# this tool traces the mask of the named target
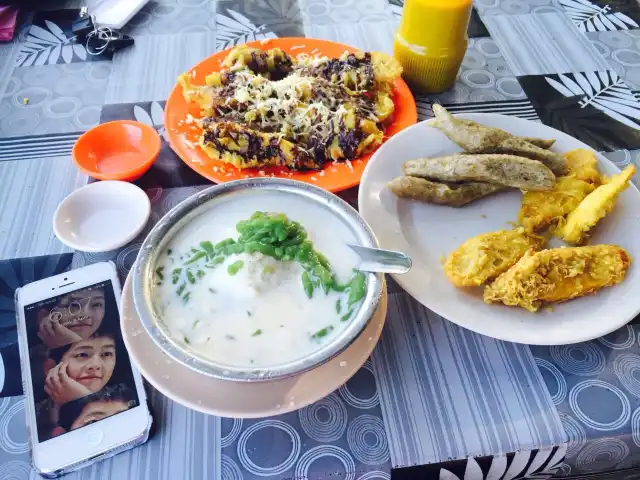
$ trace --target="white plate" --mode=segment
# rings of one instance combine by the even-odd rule
[[[147,223],[151,210],[149,198],[143,190],[131,183],[120,181],[102,181],[87,185],[75,191],[65,198],[58,207],[53,218],[53,228],[56,235],[61,242],[74,249],[86,252],[102,252],[111,251],[126,245],[140,233]]]
[[[127,278],[122,295],[122,317],[121,324],[124,340],[130,356],[146,379],[163,394],[180,404],[203,413],[226,417],[245,418],[256,418],[282,414],[302,408],[328,395],[345,383],[355,374],[370,356],[381,334],[386,316],[387,303],[386,286],[378,311],[360,336],[340,355],[313,370],[291,378],[276,381],[241,383],[221,380],[198,373],[171,359],[159,349],[145,331],[137,315],[133,302],[130,278]]]
[[[422,122],[398,133],[378,149],[368,164],[362,177],[359,195],[359,212],[372,228],[382,248],[403,251],[412,257],[413,267],[410,273],[393,278],[418,301],[446,319],[474,331],[499,339],[522,343],[547,345],[572,343],[589,340],[609,333],[629,322],[640,312],[640,265],[632,265],[624,282],[616,287],[604,289],[594,296],[581,298],[553,306],[551,311],[543,309],[534,314],[518,308],[484,304],[481,289],[458,289],[448,282],[442,268],[442,259],[468,238],[482,233],[511,228],[509,222],[516,222],[522,194],[517,191],[507,191],[457,209],[397,198],[385,187],[388,181],[402,174],[401,166],[404,161],[421,157],[433,157],[452,154],[462,150],[442,133]],[[613,212],[598,224],[590,244],[617,244],[627,249],[633,259],[640,259],[640,192],[631,184],[620,196]],[[576,139],[542,124],[517,118],[493,114],[461,114],[460,117],[505,130],[515,135],[557,139],[552,150],[559,152],[589,147]],[[608,160],[598,153],[601,173],[610,175],[620,171]]]

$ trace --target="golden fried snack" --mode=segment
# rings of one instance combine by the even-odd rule
[[[447,277],[456,287],[464,287],[479,286],[496,277],[507,270],[518,261],[521,256],[530,249],[536,250],[543,247],[545,242],[544,238],[528,233],[522,228],[511,230],[504,230],[483,234],[470,238],[450,254],[446,261],[444,268]]]
[[[315,163],[293,143],[286,140],[277,135],[260,132],[232,122],[211,123],[204,130],[200,140],[200,144],[205,153],[211,157],[233,165],[238,168],[257,168],[270,165],[286,166],[293,169],[315,168]]]
[[[540,162],[517,156],[498,154],[458,154],[451,156],[432,158],[425,158],[407,161],[403,165],[404,175],[419,177],[448,182],[460,182],[471,181],[491,183],[520,189],[537,191],[551,189],[555,182],[555,176],[552,171]]]
[[[627,188],[629,181],[636,171],[635,166],[630,165],[619,174],[613,176],[608,183],[600,186],[584,198],[584,199],[568,216],[565,222],[552,232],[571,245],[581,245],[587,238],[591,229],[613,209],[616,199],[621,192]]]
[[[598,161],[594,151],[587,149],[575,149],[564,154],[568,173],[578,179],[598,185],[603,183],[601,176],[597,168]]]
[[[500,129],[489,127],[484,128],[492,128],[493,130],[497,130],[518,139],[522,141],[527,142],[540,148],[548,150],[555,144],[556,140],[554,139],[545,139],[534,137],[524,137],[512,135],[507,132]],[[458,122],[460,126],[465,126],[475,130],[479,124],[471,120],[464,119],[456,117],[451,116]]]
[[[433,182],[422,178],[402,176],[394,179],[387,184],[389,188],[396,196],[431,203],[456,207],[460,207],[476,200],[492,194],[506,188],[502,186],[485,183],[473,182],[458,184],[452,184]]]
[[[553,188],[549,191],[539,192],[530,191],[524,192],[518,217],[518,222],[529,231],[535,231],[555,225],[564,220],[564,217],[574,210],[585,197],[594,190],[596,186],[572,176],[558,178]]]
[[[280,49],[276,48],[266,51],[244,45],[236,47],[230,51],[222,63],[222,67],[235,71],[247,68],[255,73],[264,75],[275,80],[282,78],[291,72],[293,68],[293,60],[289,55]]]
[[[515,137],[532,144],[540,148],[545,149],[549,149],[555,144],[556,140],[554,139],[544,139],[533,137]]]
[[[509,306],[518,306],[534,312],[544,303],[556,303],[595,293],[602,288],[614,285],[622,282],[631,263],[630,255],[621,247],[609,245],[597,245],[593,246],[549,249],[538,252],[530,250],[513,266],[484,289],[484,299],[485,303],[502,303]]]
[[[522,156],[542,162],[556,174],[561,175],[565,170],[565,161],[563,156],[536,145],[521,137],[514,136],[507,132],[500,129],[485,126],[472,121],[459,119],[451,114],[441,105],[434,104],[432,108],[435,115],[434,127],[439,129],[451,140],[469,153],[497,153]],[[535,141],[549,147],[554,142],[541,139]]]
[[[380,52],[357,52],[353,53],[345,51],[338,59],[317,59],[304,54],[298,57],[295,69],[303,74],[323,78],[335,85],[339,85],[353,95],[380,90],[390,93],[392,82],[402,74],[402,67],[394,58]]]
[[[401,76],[403,71],[402,67],[395,58],[382,52],[371,52],[371,61],[376,82],[384,84],[390,84]]]
[[[563,175],[566,171],[566,163],[564,157],[559,154],[536,146],[517,137],[505,138],[496,148],[494,152],[521,156],[542,162],[544,164],[557,175]]]

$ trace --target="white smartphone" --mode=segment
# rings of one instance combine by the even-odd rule
[[[52,478],[77,469],[145,442],[148,438],[152,420],[148,409],[141,376],[131,363],[123,342],[120,327],[120,288],[115,265],[106,262],[91,265],[29,284],[16,292],[19,342],[28,431],[34,468],[43,476]]]

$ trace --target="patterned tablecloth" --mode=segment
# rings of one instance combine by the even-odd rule
[[[554,347],[532,347],[499,341],[464,330],[420,306],[391,281],[388,318],[383,336],[370,361],[345,385],[321,401],[293,413],[256,421],[209,417],[173,403],[149,386],[149,399],[158,428],[148,444],[69,476],[80,479],[359,479],[418,478],[463,479],[580,476],[640,478],[633,468],[640,466],[640,328],[633,323],[608,336],[582,344]],[[212,52],[249,40],[286,36],[312,37],[338,41],[365,49],[390,52],[403,0],[152,0],[128,25],[125,32],[135,37],[135,46],[108,57],[94,57],[72,40],[71,25],[83,0],[49,1],[37,12],[22,12],[20,32],[14,42],[0,46],[0,479],[20,480],[36,476],[29,464],[16,341],[13,292],[20,285],[93,262],[114,259],[124,280],[148,229],[126,248],[106,254],[73,254],[55,239],[50,223],[55,207],[67,194],[89,181],[69,161],[74,140],[89,127],[114,119],[135,119],[163,130],[163,104],[178,74]],[[422,119],[429,116],[432,102],[441,102],[453,112],[494,112],[540,121],[571,134],[607,156],[620,167],[640,159],[640,8],[634,0],[478,0],[475,6],[467,54],[455,88],[439,96],[416,96]],[[152,199],[154,223],[172,206],[210,183],[186,167],[165,144],[154,168],[138,182]],[[355,204],[357,190],[342,193],[342,197]]]

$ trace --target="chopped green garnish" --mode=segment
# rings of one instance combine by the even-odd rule
[[[360,271],[354,270],[356,273],[354,277],[351,280],[348,287],[349,291],[348,305],[351,306],[357,303],[365,297],[366,291],[366,278],[364,274]]]
[[[312,298],[314,289],[314,286],[307,271],[302,272],[302,280],[303,288],[308,298]]]
[[[336,309],[336,313],[338,313],[339,314],[341,310],[341,299],[338,298],[336,301],[335,307]]]
[[[351,317],[354,312],[353,308],[351,308],[346,314],[341,317],[341,321],[346,321]]]
[[[199,322],[199,319],[195,320],[195,321],[192,326],[192,327],[194,330]]]
[[[164,276],[163,274],[165,266],[160,266],[156,268],[155,272],[158,277],[160,280],[164,280]]]
[[[205,272],[201,270],[198,270],[196,273],[197,278],[202,278],[205,274]]]
[[[316,332],[312,335],[311,336],[312,339],[317,340],[324,337],[330,333],[334,328],[333,326],[328,326]]]
[[[244,261],[240,260],[239,260],[235,262],[234,262],[227,267],[227,271],[229,275],[233,276],[237,274],[240,269],[244,266]]]
[[[179,296],[181,296],[183,293],[186,287],[186,283],[184,283],[177,289],[176,294]]]
[[[215,294],[216,292],[213,288],[209,287],[208,289],[210,292]]]
[[[196,250],[196,252],[190,259],[185,262],[185,266],[193,263],[207,256],[206,252]]]
[[[187,280],[190,282],[188,283],[194,284],[196,283],[196,279],[192,272],[189,270],[187,270],[186,274]]]
[[[260,329],[258,329],[252,333],[252,336],[257,336],[261,334],[262,334],[262,330]]]
[[[166,255],[171,255],[173,252],[174,251],[170,248],[168,248],[166,253],[168,254]]]
[[[201,248],[203,249],[208,257],[213,257],[215,254],[215,250],[213,244],[209,241],[204,241],[200,243]]]
[[[247,310],[247,312],[246,312],[249,317],[253,316],[252,315],[251,311]]]
[[[190,344],[190,343],[189,339],[185,336],[184,337],[184,343],[189,344]]]
[[[190,292],[186,292],[182,297],[183,302],[186,303],[189,301],[190,297]]]
[[[172,271],[172,281],[174,285],[177,284],[180,278],[180,275],[182,271],[182,268],[177,268]]]

